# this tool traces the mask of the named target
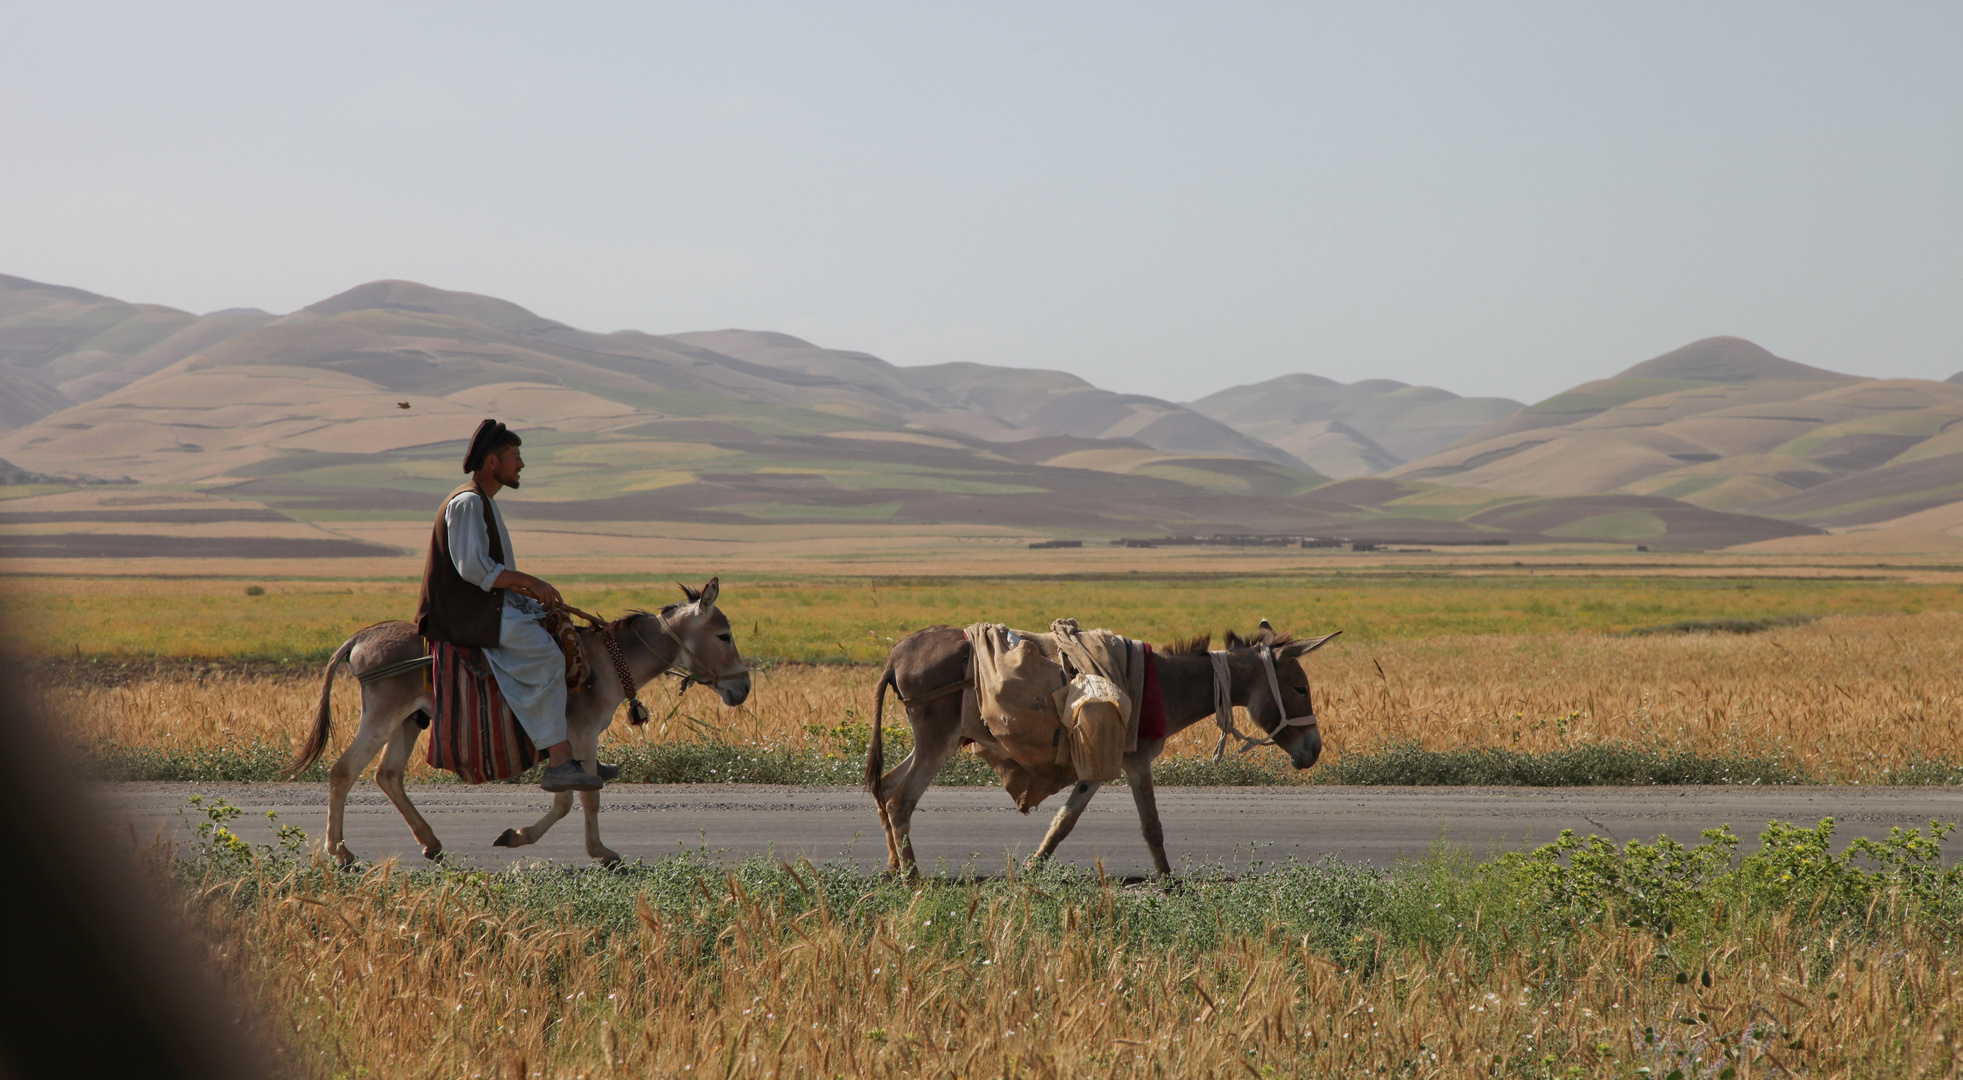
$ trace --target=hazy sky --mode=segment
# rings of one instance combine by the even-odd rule
[[[1795,360],[1861,374],[1945,377],[1963,368],[1963,3],[1184,3],[196,4],[0,3],[0,271],[198,311],[250,305],[282,313],[370,279],[390,277],[491,294],[590,330],[775,329],[908,365],[958,360],[1067,369],[1105,387],[1181,399],[1294,371],[1432,383],[1459,392],[1535,399],[1707,335],[1737,333]]]

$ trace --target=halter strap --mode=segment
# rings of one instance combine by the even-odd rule
[[[688,660],[690,667],[686,669],[675,667],[672,663],[662,674],[672,673],[681,676],[683,692],[691,682],[712,686],[750,674],[748,667],[744,666],[733,671],[713,674],[705,677],[696,673],[703,665],[684,640],[668,626],[665,618],[657,613],[647,613],[661,632],[675,643],[679,652]],[[623,625],[645,646],[652,652],[654,647],[643,638],[630,622],[623,620]]]
[[[1258,746],[1277,745],[1273,736],[1288,727],[1316,727],[1319,723],[1313,712],[1301,717],[1289,717],[1280,690],[1272,650],[1265,644],[1256,647],[1257,655],[1261,658],[1272,695],[1281,718],[1272,732],[1258,738],[1239,733],[1234,719],[1232,697],[1232,676],[1229,664],[1230,651],[1210,650],[1208,654],[1213,667],[1213,691],[1215,707],[1215,722],[1222,734],[1213,755],[1215,760],[1223,759],[1229,737],[1241,740],[1240,752],[1244,753]]]
[[[617,636],[617,629],[623,627],[653,653],[655,648],[645,640],[634,626],[632,614],[612,624],[562,601],[557,606],[568,613],[586,620],[601,638],[606,647],[629,709],[630,723],[637,726],[647,723],[649,718],[646,707],[638,698],[638,688],[625,661]],[[680,636],[667,626],[665,618],[658,613],[646,613],[689,661],[691,670],[678,669],[671,663],[666,670],[655,675],[673,673],[681,676],[681,693],[693,682],[712,686],[750,673],[747,665],[733,672],[715,674],[705,678],[693,672],[702,665]]]

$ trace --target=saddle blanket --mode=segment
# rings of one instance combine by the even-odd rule
[[[464,781],[473,784],[508,779],[529,769],[538,759],[537,750],[509,710],[480,649],[430,641],[432,695],[434,707],[427,760],[430,766],[455,772]]]

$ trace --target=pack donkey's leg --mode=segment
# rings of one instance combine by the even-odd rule
[[[902,764],[882,779],[883,809],[891,824],[889,850],[897,848],[897,865],[890,866],[893,871],[905,870],[910,877],[917,877],[919,872],[910,837],[910,815],[945,763],[958,748],[960,735],[959,695],[955,695],[907,709],[915,747]]]
[[[1142,832],[1158,873],[1162,876],[1170,876],[1171,870],[1164,846],[1164,832],[1156,806],[1151,765],[1164,747],[1164,740],[1154,740],[1150,742],[1141,742],[1139,749],[1125,755],[1123,765],[1139,816]]]
[[[1032,865],[1047,860],[1074,828],[1094,795],[1102,787],[1102,781],[1080,781],[1073,789],[1066,803],[1058,812],[1041,844],[1028,861]]]
[[[405,819],[422,848],[425,859],[439,859],[442,853],[442,844],[433,829],[414,806],[409,798],[404,784],[407,764],[421,734],[421,727],[406,716],[398,722],[376,771],[376,782]]]

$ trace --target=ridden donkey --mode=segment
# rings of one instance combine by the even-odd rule
[[[357,777],[386,744],[374,780],[405,818],[427,858],[440,858],[443,845],[410,801],[404,786],[405,769],[433,706],[422,668],[363,684],[361,724],[352,741],[330,770],[329,813],[325,850],[345,866],[356,859],[344,842],[344,803]],[[720,582],[713,577],[700,591],[681,586],[687,601],[668,605],[656,614],[637,610],[613,626],[633,684],[638,687],[674,668],[691,680],[714,688],[726,706],[738,706],[748,697],[751,681],[724,614],[715,607]],[[328,662],[313,728],[306,744],[286,770],[289,778],[315,763],[326,750],[332,717],[331,692],[337,668],[345,661],[357,676],[420,657],[424,648],[412,623],[391,620],[364,628],[345,641]],[[573,756],[588,762],[597,761],[597,743],[625,696],[606,645],[595,630],[581,630],[581,641],[592,677],[584,690],[568,696],[568,735]],[[504,848],[534,844],[571,809],[573,791],[556,793],[548,814],[529,827],[506,830],[493,844]],[[609,865],[621,858],[601,842],[598,826],[599,791],[581,792],[587,854]]]
[[[910,834],[910,818],[918,802],[963,738],[993,743],[993,736],[977,721],[963,726],[960,687],[971,678],[971,644],[960,628],[937,626],[916,631],[896,644],[878,684],[865,782],[877,803],[889,847],[889,869],[918,875]],[[1273,744],[1287,752],[1296,769],[1309,769],[1320,755],[1322,739],[1314,717],[1309,682],[1298,660],[1337,635],[1299,641],[1269,628],[1264,620],[1262,629],[1247,639],[1229,631],[1224,652],[1231,703],[1244,707],[1265,738],[1239,737],[1250,746]],[[1168,737],[1216,714],[1215,665],[1208,651],[1209,637],[1154,650]],[[1136,750],[1126,753],[1122,764],[1140,819],[1144,838],[1160,876],[1171,874],[1154,794],[1152,763],[1163,752],[1167,739],[1140,739]],[[905,706],[915,742],[911,754],[890,773],[885,773],[882,730],[885,692],[890,685]],[[1030,862],[1045,861],[1068,835],[1103,782],[1085,781],[1075,784]]]

